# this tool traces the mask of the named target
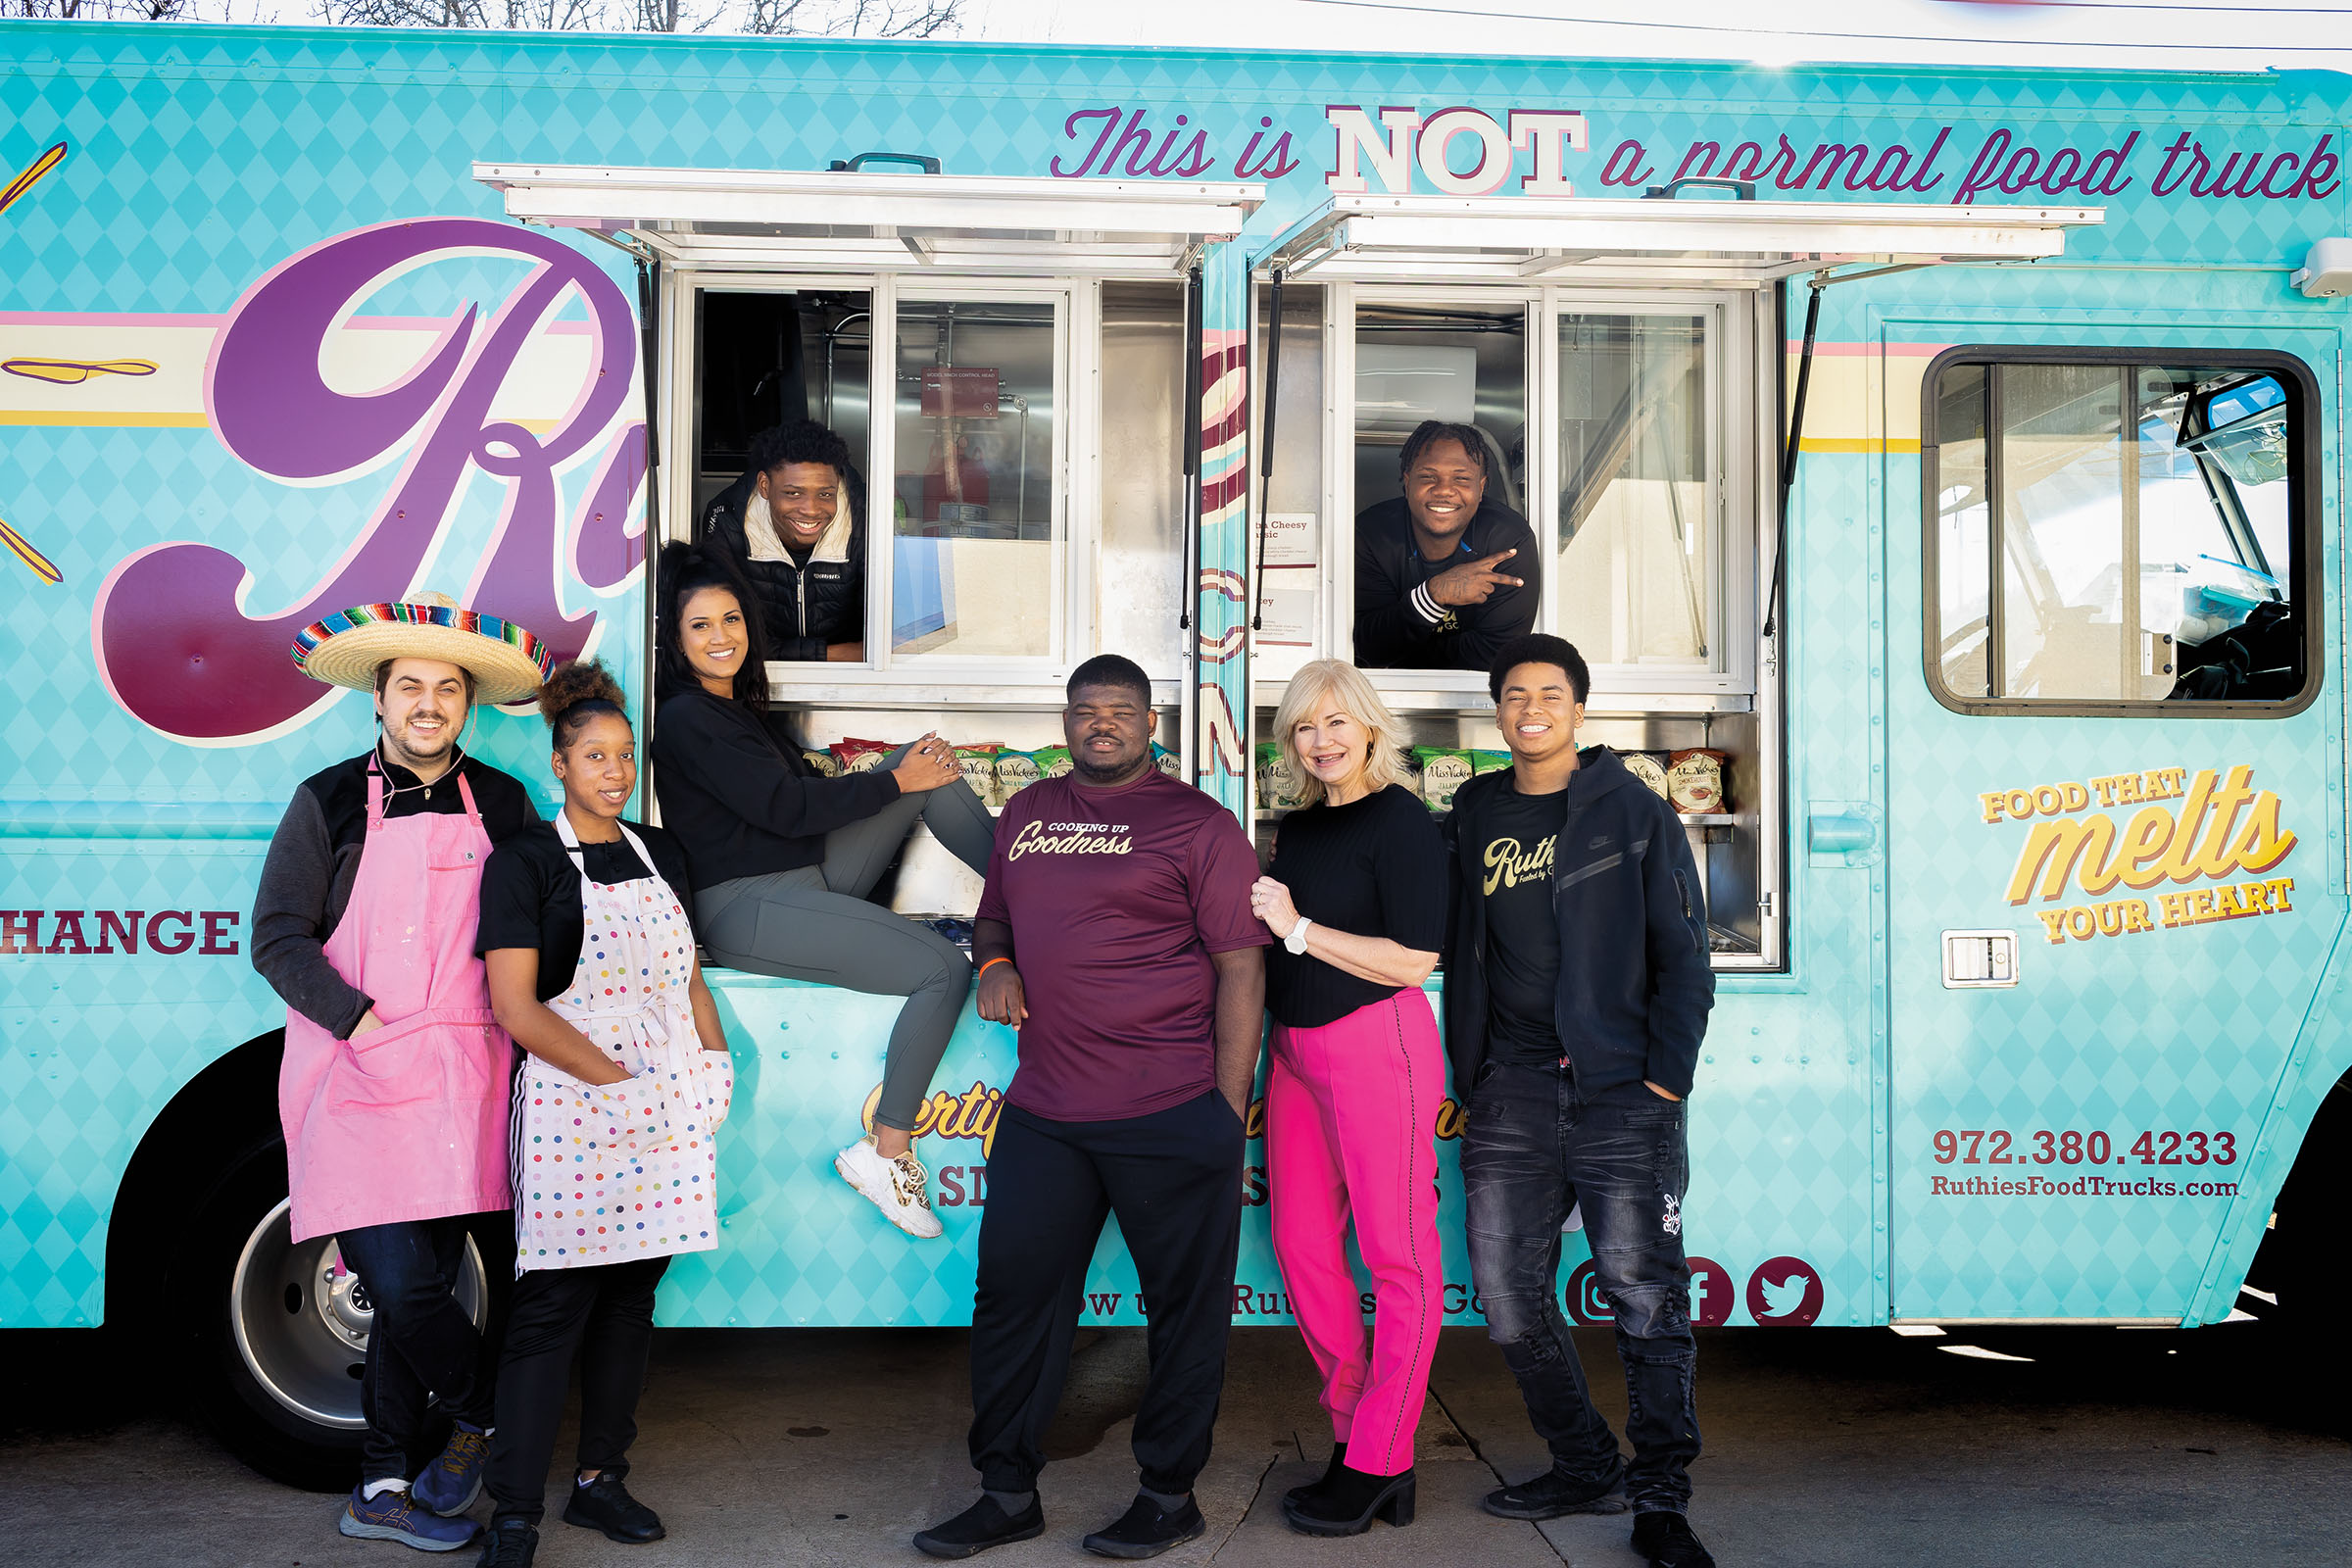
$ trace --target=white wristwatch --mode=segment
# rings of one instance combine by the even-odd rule
[[[1302,916],[1296,923],[1293,930],[1283,940],[1286,950],[1293,955],[1304,955],[1306,951],[1306,934],[1313,922]]]

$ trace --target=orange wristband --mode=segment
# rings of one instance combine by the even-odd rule
[[[984,962],[976,973],[975,979],[986,974],[988,969],[999,963],[1009,963],[1013,961],[1007,956],[998,956]]]

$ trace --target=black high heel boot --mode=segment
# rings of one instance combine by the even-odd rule
[[[1343,1441],[1336,1443],[1325,1472],[1318,1480],[1289,1490],[1285,1496],[1284,1506],[1286,1510],[1323,1493],[1332,1486],[1345,1468],[1347,1444]]]
[[[1338,1474],[1321,1490],[1293,1505],[1286,1499],[1284,1513],[1293,1530],[1315,1537],[1343,1537],[1366,1533],[1376,1516],[1400,1529],[1413,1521],[1416,1503],[1415,1474],[1411,1469],[1395,1476],[1370,1475],[1340,1464]]]

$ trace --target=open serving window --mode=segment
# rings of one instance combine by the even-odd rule
[[[1261,760],[1285,678],[1309,658],[1347,657],[1370,670],[1408,729],[1425,798],[1440,807],[1461,778],[1506,761],[1486,688],[1481,626],[1554,631],[1577,645],[1593,668],[1588,738],[1644,758],[1628,762],[1681,808],[1707,887],[1718,966],[1765,968],[1782,964],[1784,807],[1778,677],[1761,634],[1781,462],[1779,280],[1802,273],[1861,276],[1954,261],[2021,260],[2060,253],[2067,227],[2102,220],[2099,210],[1719,200],[1554,200],[1334,194],[1254,256],[1261,376],[1272,360],[1275,388],[1252,409],[1273,425],[1271,473],[1261,497],[1266,568],[1259,574],[1252,701]],[[1484,481],[1474,500],[1446,503],[1476,513],[1451,564],[1476,565],[1501,540],[1522,538],[1523,589],[1493,594],[1494,613],[1432,603],[1420,611],[1444,635],[1398,638],[1395,556],[1410,544],[1415,572],[1441,570],[1402,528],[1407,442],[1431,419],[1465,435],[1451,447]],[[1285,779],[1261,765],[1255,795],[1262,829],[1282,808]]]
[[[999,747],[1007,760],[1059,745],[1063,680],[1095,652],[1125,653],[1150,672],[1170,767],[1192,768],[1189,571],[1186,347],[1198,330],[1191,281],[1207,247],[1235,238],[1262,196],[1257,186],[878,173],[476,165],[515,219],[591,232],[635,254],[653,294],[660,510],[665,538],[696,537],[721,525],[712,503],[727,502],[751,557],[781,542],[741,516],[757,433],[805,416],[839,434],[850,453],[847,521],[796,556],[799,597],[771,604],[784,632],[809,632],[808,594],[855,595],[863,611],[854,638],[838,616],[825,636],[802,636],[768,665],[772,688],[812,751],[937,731],[961,748]],[[891,901],[903,910],[969,915],[978,883],[918,829]]]

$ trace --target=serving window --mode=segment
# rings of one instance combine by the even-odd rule
[[[1048,288],[991,279],[911,279],[884,274],[868,278],[698,277],[691,290],[693,332],[680,375],[693,390],[692,514],[675,531],[709,534],[712,500],[751,483],[751,440],[762,427],[813,418],[843,438],[855,469],[846,487],[861,510],[855,561],[867,633],[855,658],[770,660],[770,680],[779,702],[871,706],[1058,704],[1059,680],[1096,651],[1134,657],[1174,701],[1182,669],[1182,284],[1175,280],[1069,279]]]
[[[1691,291],[1653,297],[1550,288],[1460,291],[1338,284],[1287,287],[1273,483],[1258,645],[1259,673],[1278,678],[1310,657],[1349,657],[1409,705],[1484,693],[1486,656],[1503,630],[1536,629],[1568,637],[1593,665],[1596,692],[1696,711],[1748,708],[1756,690],[1754,589],[1765,413],[1755,383],[1768,347],[1752,291]],[[1367,582],[1358,534],[1413,504],[1399,463],[1416,431],[1434,420],[1484,473],[1479,518],[1450,542],[1418,511],[1405,576]],[[1485,561],[1503,514],[1525,522],[1535,548],[1493,569],[1522,578],[1532,589],[1497,635],[1477,636],[1488,600],[1456,605],[1436,575]],[[1384,596],[1404,597],[1418,577],[1430,579],[1437,607],[1469,635],[1421,639],[1406,653],[1362,624]]]
[[[1264,551],[1252,666],[1258,770],[1253,781],[1260,842],[1269,841],[1290,799],[1270,722],[1288,678],[1311,658],[1343,657],[1368,669],[1405,731],[1407,782],[1441,811],[1458,780],[1508,762],[1487,689],[1487,653],[1501,637],[1457,639],[1451,660],[1407,646],[1408,659],[1366,657],[1398,644],[1366,634],[1372,606],[1363,539],[1395,536],[1400,513],[1413,520],[1412,549],[1436,548],[1412,508],[1414,483],[1399,461],[1431,420],[1484,472],[1473,519],[1444,564],[1428,556],[1406,565],[1429,582],[1446,566],[1481,561],[1501,528],[1523,529],[1523,555],[1497,568],[1525,579],[1513,626],[1554,633],[1577,645],[1592,668],[1585,742],[1609,745],[1680,810],[1707,887],[1712,944],[1720,967],[1771,967],[1781,961],[1778,695],[1764,683],[1754,603],[1772,440],[1770,306],[1752,290],[1508,288],[1367,281],[1285,284],[1277,327],[1270,282],[1258,286],[1259,378],[1279,330],[1271,472],[1259,501]],[[1440,492],[1446,515],[1468,510],[1451,491]],[[1477,617],[1448,605],[1463,627]]]
[[[1928,673],[1938,700],[1964,712],[2281,713],[2298,710],[2315,692],[2315,489],[2306,475],[2312,398],[2307,370],[2285,356],[2263,353],[2183,356],[1968,349],[1945,354],[1927,376]]]

